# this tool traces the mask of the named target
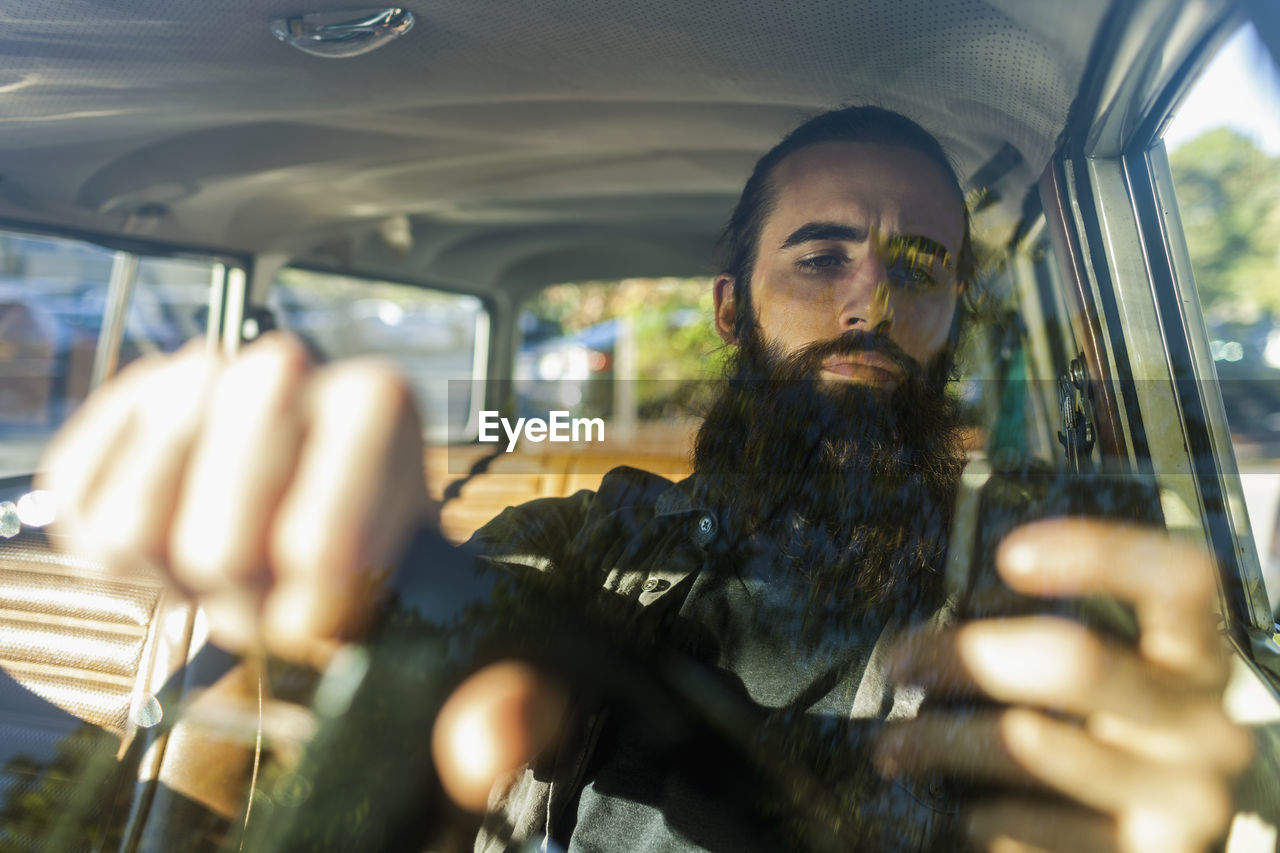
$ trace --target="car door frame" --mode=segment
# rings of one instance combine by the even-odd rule
[[[1178,102],[1225,41],[1246,19],[1247,9],[1229,0],[1201,3],[1117,2],[1098,40],[1060,146],[1041,182],[1041,199],[1064,277],[1078,309],[1070,319],[1078,341],[1083,341],[1099,415],[1099,454],[1155,475],[1173,528],[1211,550],[1220,566],[1221,608],[1225,629],[1233,644],[1275,695],[1280,699],[1280,651],[1245,507],[1239,475],[1179,216],[1162,135]]]

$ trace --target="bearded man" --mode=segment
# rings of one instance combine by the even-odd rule
[[[607,601],[624,633],[662,665],[668,683],[701,679],[710,728],[758,731],[762,763],[712,744],[695,749],[647,716],[645,701],[558,692],[533,670],[480,674],[446,705],[435,734],[445,786],[467,799],[478,786],[451,785],[466,708],[515,704],[528,712],[488,731],[493,772],[482,775],[479,799],[502,771],[477,847],[491,851],[552,842],[570,850],[741,850],[804,846],[877,850],[953,846],[960,832],[985,849],[1203,850],[1224,832],[1231,813],[1230,778],[1250,760],[1250,738],[1220,711],[1224,668],[1212,616],[1214,581],[1208,558],[1157,533],[1100,522],[1054,521],[1023,528],[1006,539],[998,558],[1005,582],[1029,595],[1113,595],[1134,604],[1142,631],[1136,649],[1114,647],[1077,624],[1041,617],[936,626],[944,605],[941,565],[962,458],[956,412],[946,393],[972,257],[963,195],[942,147],[917,124],[883,109],[853,107],[819,116],[799,128],[759,161],[728,226],[726,270],[715,281],[715,328],[738,351],[697,439],[694,477],[678,485],[628,468],[609,473],[598,491],[509,508],[469,544],[482,562],[512,575],[540,573]],[[313,372],[297,343],[274,338],[219,366],[193,353],[128,372],[68,427],[51,453],[47,483],[64,498],[63,524],[107,559],[152,559],[207,605],[216,636],[234,647],[262,641],[279,654],[316,661],[340,638],[359,635],[373,608],[362,566],[388,563],[432,510],[420,477],[419,427],[404,383],[376,367],[339,365]],[[128,419],[141,425],[133,469],[109,466],[103,436]],[[773,761],[805,772],[769,788],[756,771]],[[962,708],[921,704],[929,690],[981,699]],[[981,799],[956,800],[950,777],[983,786]],[[1030,666],[1021,652],[1029,646],[1044,653]],[[139,508],[123,525],[121,505]]]

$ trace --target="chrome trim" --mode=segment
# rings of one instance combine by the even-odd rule
[[[1217,480],[1226,504],[1225,509],[1234,537],[1233,548],[1253,627],[1265,630],[1273,625],[1259,557],[1245,503],[1241,479],[1221,394],[1208,392],[1206,382],[1217,375],[1195,283],[1165,146],[1161,140],[1140,155],[1132,158],[1131,169],[1143,169],[1151,196],[1140,199],[1135,191],[1134,204],[1140,215],[1150,216],[1161,225],[1162,246],[1148,246],[1149,256],[1161,248],[1174,297],[1165,304],[1179,308],[1177,316],[1162,317],[1165,341],[1174,331],[1184,338],[1195,375],[1201,379],[1194,385],[1216,467]],[[1140,176],[1135,175],[1135,190]]]
[[[139,260],[137,255],[121,251],[115,253],[109,282],[104,316],[98,339],[89,389],[96,389],[116,373],[128,309],[136,281]]]
[[[469,410],[468,419],[463,429],[463,434],[455,438],[467,441],[474,441],[479,431],[479,412],[486,404],[484,398],[490,353],[491,319],[489,310],[481,310],[476,316],[472,358],[473,364],[470,380]],[[455,437],[450,435],[447,440],[452,441]]]
[[[226,269],[221,331],[221,351],[226,357],[234,356],[240,348],[242,327],[244,319],[247,291],[247,276],[244,268],[230,267]]]
[[[216,261],[211,267],[211,284],[208,305],[208,314],[206,326],[205,348],[208,353],[216,353],[221,335],[223,308],[226,291],[226,276],[227,268],[225,264]]]

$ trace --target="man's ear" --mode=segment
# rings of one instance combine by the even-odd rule
[[[736,332],[737,310],[735,295],[735,278],[727,273],[720,273],[714,281],[714,291],[715,327],[718,334],[725,343],[736,346],[739,342]]]

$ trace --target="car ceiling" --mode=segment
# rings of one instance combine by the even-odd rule
[[[557,280],[709,272],[714,241],[755,159],[805,116],[842,103],[874,103],[900,110],[939,135],[965,179],[999,196],[988,217],[1012,223],[1061,133],[1107,2],[999,0],[559,0],[407,0],[418,21],[411,32],[378,51],[347,59],[323,59],[294,50],[270,35],[270,19],[307,12],[368,8],[359,0],[11,0],[0,9],[0,217],[279,259],[288,258],[481,293],[511,293]]]

